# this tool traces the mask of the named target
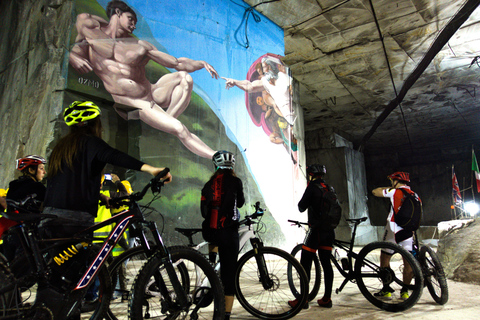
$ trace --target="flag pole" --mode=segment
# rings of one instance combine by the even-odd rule
[[[462,208],[460,216],[460,219],[463,219],[464,217],[464,211],[465,213],[464,209],[465,207],[463,202],[462,204]],[[463,191],[463,200],[465,200],[465,191]],[[465,185],[465,177],[463,177],[463,185]]]
[[[454,221],[456,218],[456,207],[455,198],[453,192],[451,194],[452,205],[451,207],[452,211],[451,214]],[[454,166],[452,163],[452,169],[451,176],[453,180],[454,172]]]
[[[473,179],[474,173],[472,169],[471,174],[471,183],[472,191],[471,189],[472,194],[472,198],[474,202],[475,200],[474,196]],[[473,144],[472,146],[472,157],[471,155],[472,161],[472,167],[473,165],[474,149]]]
[[[473,186],[473,177],[475,174],[473,170],[472,171],[471,176],[472,196],[473,202],[475,202],[475,194]],[[472,167],[473,165],[473,160],[474,158],[476,162],[476,158],[474,152],[474,147],[472,144]],[[478,184],[477,183],[476,181],[476,177],[475,176],[475,181],[476,183],[474,184]]]

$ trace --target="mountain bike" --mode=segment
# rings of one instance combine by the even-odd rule
[[[425,245],[419,245],[417,234],[414,232],[414,255],[418,260],[420,264],[424,279],[424,283],[435,302],[441,305],[447,304],[448,299],[448,288],[446,276],[442,265],[439,258],[433,249]]]
[[[334,249],[330,258],[333,264],[341,275],[345,278],[340,287],[336,289],[336,294],[340,293],[348,282],[356,283],[360,291],[368,301],[377,307],[386,311],[397,312],[407,310],[416,304],[422,295],[424,282],[423,275],[419,262],[407,251],[400,246],[389,242],[374,242],[365,246],[357,253],[353,251],[357,226],[368,219],[364,217],[357,219],[347,219],[347,222],[354,224],[351,241],[334,240]],[[391,259],[388,267],[380,267],[380,255],[382,251],[391,252]],[[320,265],[314,264],[315,273],[314,288],[320,285],[321,270]],[[376,296],[375,293],[380,292],[386,285],[392,289],[391,298]],[[410,266],[412,279],[409,283],[403,282],[405,266]],[[409,288],[409,298],[402,298],[400,294],[402,288]],[[292,255],[295,256],[301,251],[302,243],[292,249]],[[292,220],[287,220],[300,228],[308,223]],[[318,288],[316,292],[310,292],[309,296],[314,298],[318,292]]]
[[[252,248],[241,256],[238,261],[235,279],[236,291],[236,297],[244,309],[254,316],[263,319],[288,319],[299,313],[307,300],[308,286],[307,276],[303,268],[297,260],[287,252],[277,248],[265,246],[259,236],[259,232],[263,225],[260,220],[254,221],[263,216],[265,210],[260,208],[260,202],[254,204],[255,212],[241,220],[239,224],[240,252],[244,248],[249,239]],[[198,251],[207,248],[209,243],[205,241],[195,245],[192,237],[203,229],[174,228],[188,238],[189,246]],[[301,302],[295,308],[291,308],[286,301],[296,299]],[[222,269],[218,261],[215,265],[216,270]],[[291,287],[295,288],[295,293],[291,291]],[[289,267],[289,275],[286,274]]]
[[[23,261],[24,265],[13,263],[9,266],[0,260],[0,319],[9,319],[37,317],[41,314],[43,319],[53,319],[48,306],[36,304],[26,305],[21,294],[27,289],[39,284],[60,283],[63,290],[56,319],[67,319],[78,310],[83,298],[97,278],[101,286],[94,291],[99,295],[90,319],[103,319],[107,310],[113,290],[111,286],[110,275],[105,264],[106,258],[120,239],[127,228],[134,229],[140,236],[142,246],[149,259],[137,278],[136,286],[129,303],[129,311],[131,319],[184,317],[188,316],[194,318],[203,317],[220,320],[224,318],[225,304],[221,283],[214,269],[204,257],[193,249],[183,248],[166,248],[154,222],[145,221],[138,203],[150,188],[154,196],[150,203],[159,198],[161,189],[164,183],[162,179],[170,170],[167,168],[146,184],[142,191],[119,199],[119,201],[128,199],[129,209],[123,211],[109,219],[88,228],[68,239],[56,239],[40,240],[35,227],[42,218],[57,218],[53,215],[21,213],[8,213],[3,216],[22,223],[16,230],[21,237],[25,252],[18,261]],[[57,271],[54,264],[57,260],[63,263],[72,262],[82,265],[81,257],[86,256],[79,253],[84,249],[93,258],[82,268],[71,268],[63,272]],[[114,222],[115,226],[107,239],[92,237],[93,231]],[[207,278],[211,285],[208,289],[190,286],[193,275],[203,278]],[[151,247],[146,235],[147,229],[156,244]],[[103,240],[99,249],[92,245],[93,240]],[[195,269],[195,274],[187,273],[188,268]],[[19,203],[9,203],[19,208],[23,206]],[[56,256],[50,252],[59,252]]]

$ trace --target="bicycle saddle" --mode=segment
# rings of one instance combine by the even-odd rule
[[[190,237],[197,233],[202,231],[202,229],[200,228],[175,228],[175,230],[188,237]]]

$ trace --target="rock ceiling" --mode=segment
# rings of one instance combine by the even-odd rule
[[[480,0],[436,0],[244,0],[251,6],[284,29],[285,38],[285,63],[290,66],[293,76],[300,84],[300,103],[304,110],[306,135],[310,131],[325,128],[331,129],[353,142],[355,147],[372,154],[394,152],[417,155],[447,152],[458,149],[470,149],[473,145],[480,147],[479,83],[480,69],[480,9],[476,9]],[[432,56],[433,60],[420,70],[421,65],[433,50],[432,44],[443,42]],[[415,70],[420,76],[416,79],[411,79]],[[458,26],[454,27],[451,22],[456,19]],[[441,34],[450,32],[448,38]],[[390,113],[387,109],[389,105],[393,107]],[[387,116],[383,121],[376,119]]]

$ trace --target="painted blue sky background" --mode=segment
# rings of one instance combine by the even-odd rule
[[[125,2],[137,11],[138,19],[137,28],[134,33],[138,38],[152,42],[159,50],[163,50],[176,57],[185,57],[197,60],[203,60],[211,64],[217,71],[220,76],[238,79],[245,79],[249,67],[257,58],[266,53],[284,54],[283,30],[259,13],[255,13],[261,20],[256,23],[251,14],[248,20],[247,33],[250,45],[248,49],[244,47],[246,41],[244,15],[247,4],[239,0],[186,0],[182,1],[168,0],[129,0]],[[195,85],[208,95],[207,97],[195,90],[204,97],[218,115],[218,111],[225,108],[240,97],[243,101],[244,92],[240,90],[230,90],[229,94],[225,95],[225,80],[213,80],[204,69],[191,74],[194,80]],[[109,0],[97,0],[105,8]],[[154,40],[150,35],[150,30]]]
[[[247,4],[240,0],[186,0],[182,1],[170,0],[123,0],[137,12],[138,22],[134,35],[140,39],[148,41],[155,45],[159,50],[164,51],[177,58],[182,57],[206,61],[214,67],[220,76],[245,81],[250,66],[260,57],[268,53],[284,56],[284,34],[282,29],[263,16],[255,12],[257,20],[250,14],[245,35],[245,23]],[[245,103],[245,92],[236,87],[227,90],[223,79],[213,79],[207,71],[203,69],[190,74],[194,81],[194,91],[201,96],[212,109],[225,126],[228,136],[241,150],[246,163],[260,190],[270,211],[284,231],[285,236],[290,236],[294,233],[286,222],[288,217],[299,215],[297,205],[305,186],[304,177],[300,175],[298,166],[293,166],[291,156],[282,144],[273,144],[261,127],[257,127],[249,116]],[[96,0],[105,8],[109,0]],[[245,48],[248,35],[249,47]]]

